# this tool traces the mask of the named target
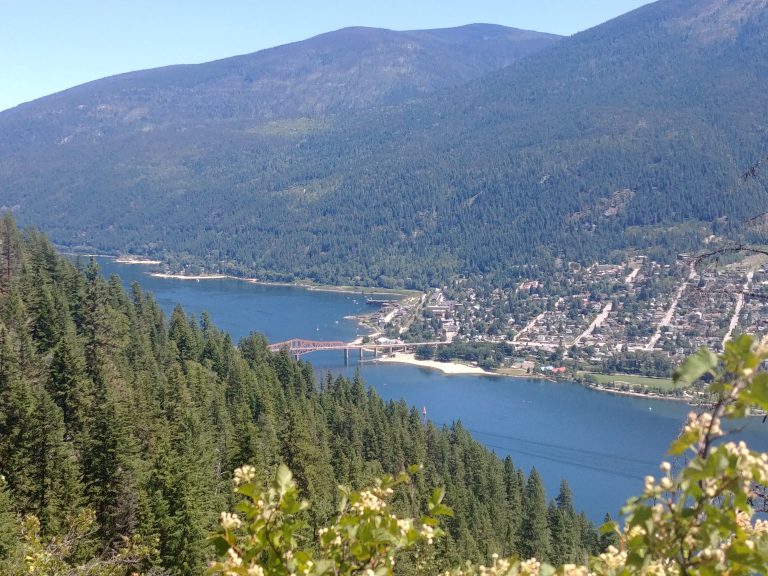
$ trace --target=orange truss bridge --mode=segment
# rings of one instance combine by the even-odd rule
[[[340,341],[315,341],[300,339],[296,338],[282,342],[271,344],[267,347],[270,351],[275,352],[282,350],[286,350],[292,355],[297,356],[321,350],[343,350],[351,348],[358,348],[358,346],[350,345]]]
[[[404,351],[414,350],[418,346],[428,345],[437,347],[448,343],[443,341],[431,342],[403,343],[349,343],[338,341],[317,341],[296,338],[289,340],[268,345],[268,349],[273,352],[284,350],[296,358],[302,355],[323,350],[343,350],[345,362],[349,359],[349,350],[358,351],[361,361],[364,357],[364,352],[373,352],[375,358],[380,352],[389,353],[399,350]]]

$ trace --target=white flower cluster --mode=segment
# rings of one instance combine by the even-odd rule
[[[242,559],[234,548],[229,548],[223,563],[224,570],[223,574],[226,576],[235,576],[240,573],[237,569],[242,566]]]
[[[364,491],[360,493],[360,500],[352,504],[350,508],[353,511],[361,514],[367,510],[370,510],[376,512],[383,510],[386,504],[382,497],[372,491]]]
[[[421,527],[420,533],[422,537],[426,538],[428,544],[432,546],[434,539],[435,535],[435,531],[433,527],[426,524]]]
[[[573,564],[564,564],[562,567],[562,574],[565,576],[590,576],[590,572],[587,567],[579,565]]]
[[[396,521],[402,536],[408,533],[412,527],[413,523],[413,519],[399,519],[393,516]]]
[[[749,449],[744,441],[740,441],[738,444],[731,442],[724,444],[722,447],[728,454],[737,458],[737,471],[740,475],[746,481],[750,478],[756,482],[764,483],[768,478],[768,453],[762,452],[755,452]],[[749,491],[748,487],[744,490]]]
[[[520,563],[520,575],[529,575],[534,576],[539,574],[541,566],[541,563],[535,558],[531,558]]]
[[[674,487],[674,482],[671,475],[671,464],[665,461],[660,464],[660,469],[664,475],[659,480],[657,484],[654,476],[649,475],[644,478],[644,490],[647,496],[658,496],[662,493],[672,491]]]
[[[621,567],[626,564],[627,555],[626,551],[619,551],[615,546],[609,546],[606,551],[600,554],[598,558],[606,568],[613,570]]]
[[[242,524],[241,519],[235,514],[227,512],[222,512],[220,522],[223,528],[228,530],[233,529],[240,528]]]
[[[245,465],[234,470],[234,484],[237,486],[241,484],[249,483],[255,478],[256,474],[256,470],[253,466],[249,465]]]
[[[688,415],[687,421],[684,430],[684,434],[695,432],[700,439],[707,434],[711,437],[718,437],[724,434],[720,425],[720,419],[715,417],[711,414],[706,412],[700,415],[692,411]]]

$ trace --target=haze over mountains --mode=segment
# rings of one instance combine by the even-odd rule
[[[768,95],[768,0],[662,0],[568,39],[480,24],[451,30],[400,33],[364,28],[347,29],[271,50],[197,66],[180,66],[127,74],[94,82],[0,113],[0,203],[13,208],[19,221],[39,225],[59,244],[167,257],[176,264],[203,263],[210,268],[284,279],[308,277],[321,281],[423,286],[457,273],[490,272],[529,262],[545,265],[558,257],[577,260],[607,259],[634,248],[662,256],[697,247],[706,236],[736,233],[740,220],[767,208],[766,192],[758,180],[739,184],[739,176],[766,154]]]
[[[317,36],[304,41],[202,64],[172,66],[127,73],[84,84],[19,107],[13,113],[26,121],[35,120],[52,111],[59,115],[62,128],[86,128],[97,122],[120,121],[139,129],[176,122],[223,120],[259,121],[346,112],[401,102],[410,98],[452,87],[510,64],[555,42],[560,36],[487,24],[474,24],[455,28],[401,32],[366,27],[347,28]]]

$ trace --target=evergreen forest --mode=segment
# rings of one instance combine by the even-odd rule
[[[86,534],[66,550],[73,563],[96,557],[105,563],[129,543],[143,542],[151,552],[109,573],[200,574],[213,553],[207,536],[215,529],[219,515],[233,506],[232,473],[239,465],[252,464],[259,480],[267,481],[284,462],[293,472],[301,495],[313,504],[301,536],[309,543],[315,530],[334,516],[339,502],[338,484],[358,489],[385,473],[399,473],[415,462],[424,466],[410,487],[397,489],[392,506],[401,514],[417,515],[423,511],[435,485],[445,487],[445,502],[455,513],[443,523],[447,535],[438,541],[429,559],[431,572],[468,561],[486,561],[492,554],[534,556],[556,563],[581,561],[601,548],[593,523],[574,509],[574,499],[565,480],[557,497],[549,502],[535,468],[527,475],[508,458],[502,460],[473,440],[460,423],[438,429],[403,402],[384,402],[357,377],[351,379],[315,374],[311,365],[267,350],[264,337],[254,333],[236,345],[204,315],[198,319],[177,308],[167,319],[154,300],[136,285],[127,293],[117,277],[103,278],[94,262],[73,262],[59,255],[45,237],[37,231],[20,232],[8,214],[0,222],[0,544],[0,573],[20,573],[21,532],[34,515],[42,543],[50,547],[62,546],[78,518],[91,517]],[[405,556],[397,571],[413,574],[416,565]]]

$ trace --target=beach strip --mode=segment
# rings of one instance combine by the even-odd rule
[[[417,360],[414,354],[410,353],[406,353],[396,352],[389,356],[381,357],[376,359],[377,362],[390,363],[402,363],[438,370],[446,374],[451,374],[453,375],[466,374],[498,375],[476,366],[471,366],[463,364],[451,362],[442,362],[431,360]]]

